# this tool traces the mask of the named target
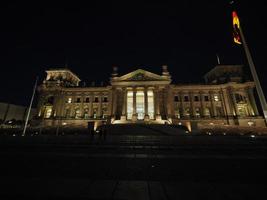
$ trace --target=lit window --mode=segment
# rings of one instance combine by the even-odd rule
[[[204,116],[209,117],[210,117],[210,108],[206,107],[204,110]]]
[[[87,119],[89,118],[89,110],[90,109],[86,108],[84,110],[84,118]]]
[[[219,96],[220,95],[214,95],[214,101],[220,101]]]
[[[190,108],[185,108],[185,115],[186,117],[190,117]]]
[[[76,109],[75,112],[75,119],[80,118],[81,117],[81,113],[80,109]]]
[[[97,109],[94,109],[93,112],[93,118],[96,119],[97,117]]]
[[[102,118],[107,118],[108,114],[107,113],[107,108],[106,107],[102,109]]]
[[[175,114],[175,118],[179,118],[178,119],[181,117],[180,114],[180,109],[178,108],[176,108],[174,114]]]
[[[67,100],[67,103],[72,103],[72,98],[70,96]]]
[[[200,115],[200,108],[195,108],[195,113],[196,117],[198,117],[199,119]]]
[[[45,107],[44,118],[50,118],[52,113],[52,107],[51,106],[47,106]]]

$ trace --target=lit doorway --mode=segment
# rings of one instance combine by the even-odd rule
[[[136,96],[136,107],[137,119],[139,120],[143,120],[144,118],[145,106],[144,91],[137,91]]]

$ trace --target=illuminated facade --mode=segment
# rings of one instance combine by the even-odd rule
[[[200,124],[224,124],[246,126],[265,126],[263,118],[259,115],[254,96],[254,83],[250,81],[243,81],[242,74],[242,66],[235,65],[227,66],[221,65],[216,67],[205,75],[206,84],[171,84],[171,77],[168,71],[167,66],[163,66],[161,75],[156,74],[140,69],[134,71],[123,76],[119,76],[114,66],[109,86],[98,86],[83,87],[79,86],[80,79],[68,69],[52,69],[46,71],[47,75],[42,85],[39,86],[38,118],[48,126],[63,124],[71,126],[82,126],[86,127],[89,121],[111,123],[166,123],[183,124],[190,128],[196,128]]]

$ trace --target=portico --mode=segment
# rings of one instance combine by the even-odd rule
[[[167,67],[164,67],[166,73],[161,76],[141,69],[135,71],[120,77],[117,77],[116,68],[111,79],[111,84],[115,91],[114,96],[121,96],[121,99],[117,100],[116,103],[118,105],[114,105],[114,110],[121,102],[122,106],[122,110],[121,115],[117,109],[114,116],[119,115],[119,119],[121,122],[126,121],[136,122],[137,121],[146,121],[161,120],[162,118],[160,113],[159,98],[159,90],[163,91],[165,87],[169,85],[171,81],[170,77],[167,71]],[[165,102],[166,98],[161,100]]]

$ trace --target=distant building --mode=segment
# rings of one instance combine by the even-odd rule
[[[24,121],[26,118],[28,110],[28,108],[24,106],[17,105],[6,103],[1,103],[0,101],[0,119],[2,122],[6,122],[11,120]],[[37,115],[36,111],[37,110],[33,108],[31,111],[30,115],[30,119]]]
[[[253,92],[255,86],[253,81],[243,81],[242,65],[218,65],[204,76],[206,84],[172,84],[171,76],[166,66],[162,66],[162,74],[160,75],[139,69],[119,77],[117,70],[114,66],[109,86],[99,86],[93,85],[86,87],[79,86],[80,78],[68,69],[52,69],[46,71],[47,75],[42,85],[38,87],[39,93],[38,116],[46,126],[50,126],[57,125],[82,126],[86,127],[88,122],[100,122],[104,121],[108,123],[169,123],[185,125],[190,129],[195,128],[200,124],[224,124],[246,126],[266,126],[263,117],[259,115]]]

